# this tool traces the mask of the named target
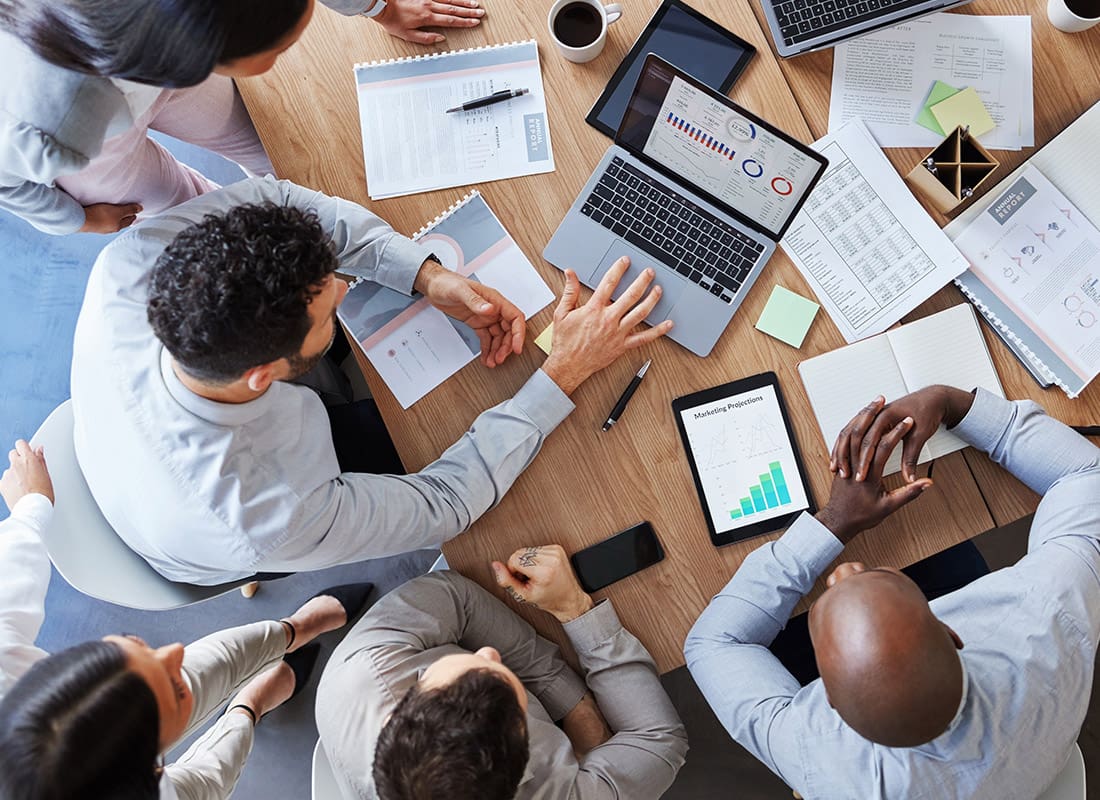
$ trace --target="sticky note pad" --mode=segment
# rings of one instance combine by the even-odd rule
[[[551,353],[552,346],[553,324],[552,322],[548,327],[541,332],[535,340],[535,344],[548,355]]]
[[[946,131],[940,126],[931,110],[932,106],[958,93],[960,90],[936,79],[933,84],[915,120],[919,124],[942,136],[946,136]]]
[[[755,327],[759,330],[796,348],[800,347],[819,309],[819,305],[781,286],[776,285]]]
[[[969,87],[931,106],[931,110],[944,132],[949,132],[958,126],[969,127],[971,136],[980,136],[994,128],[995,124],[974,88]]]

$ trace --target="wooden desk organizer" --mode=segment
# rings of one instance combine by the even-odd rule
[[[995,171],[999,164],[977,140],[969,135],[967,128],[957,127],[945,140],[922,159],[906,177],[941,213],[948,213],[970,197]]]

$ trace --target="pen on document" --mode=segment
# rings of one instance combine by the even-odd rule
[[[497,103],[506,101],[529,93],[529,89],[509,89],[499,91],[487,96],[468,101],[454,108],[447,109],[445,113],[451,113],[459,111],[468,111]]]
[[[619,419],[650,366],[652,359],[645,362],[633,378],[616,403],[602,427],[603,432],[608,431]]]

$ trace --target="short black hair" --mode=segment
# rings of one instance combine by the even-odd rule
[[[0,21],[40,57],[63,68],[103,77],[118,78],[169,88],[191,87],[205,80],[217,65],[270,49],[298,25],[308,5],[306,0],[63,0],[0,0]]]
[[[268,202],[238,206],[220,214],[211,214],[180,232],[157,259],[150,281],[147,309],[148,319],[156,335],[187,374],[210,383],[223,384],[239,379],[248,369],[284,358],[295,360],[312,325],[307,309],[323,281],[335,271],[338,262],[334,245],[313,211]]]
[[[397,705],[377,739],[372,775],[379,800],[430,800],[441,797],[450,800],[512,800],[519,785],[529,757],[526,717],[512,685],[499,673],[485,668],[467,671],[445,687],[424,690],[416,683]]]
[[[114,800],[151,800],[158,797],[159,714],[155,697],[146,682],[127,667],[125,654],[117,644],[93,640],[37,661],[0,702],[0,798],[7,800],[70,800],[74,798],[110,798]]]

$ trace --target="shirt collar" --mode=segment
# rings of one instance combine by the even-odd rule
[[[941,736],[947,735],[953,732],[960,724],[963,718],[963,713],[968,699],[969,689],[969,675],[965,661],[960,654],[959,659],[962,675],[962,692],[960,701],[958,707],[954,716],[947,728]]]
[[[275,387],[274,383],[264,394],[254,400],[243,403],[221,403],[197,395],[180,381],[173,368],[173,360],[167,348],[161,347],[161,375],[167,390],[174,400],[188,412],[212,424],[229,427],[244,425],[256,419],[268,410]]]

